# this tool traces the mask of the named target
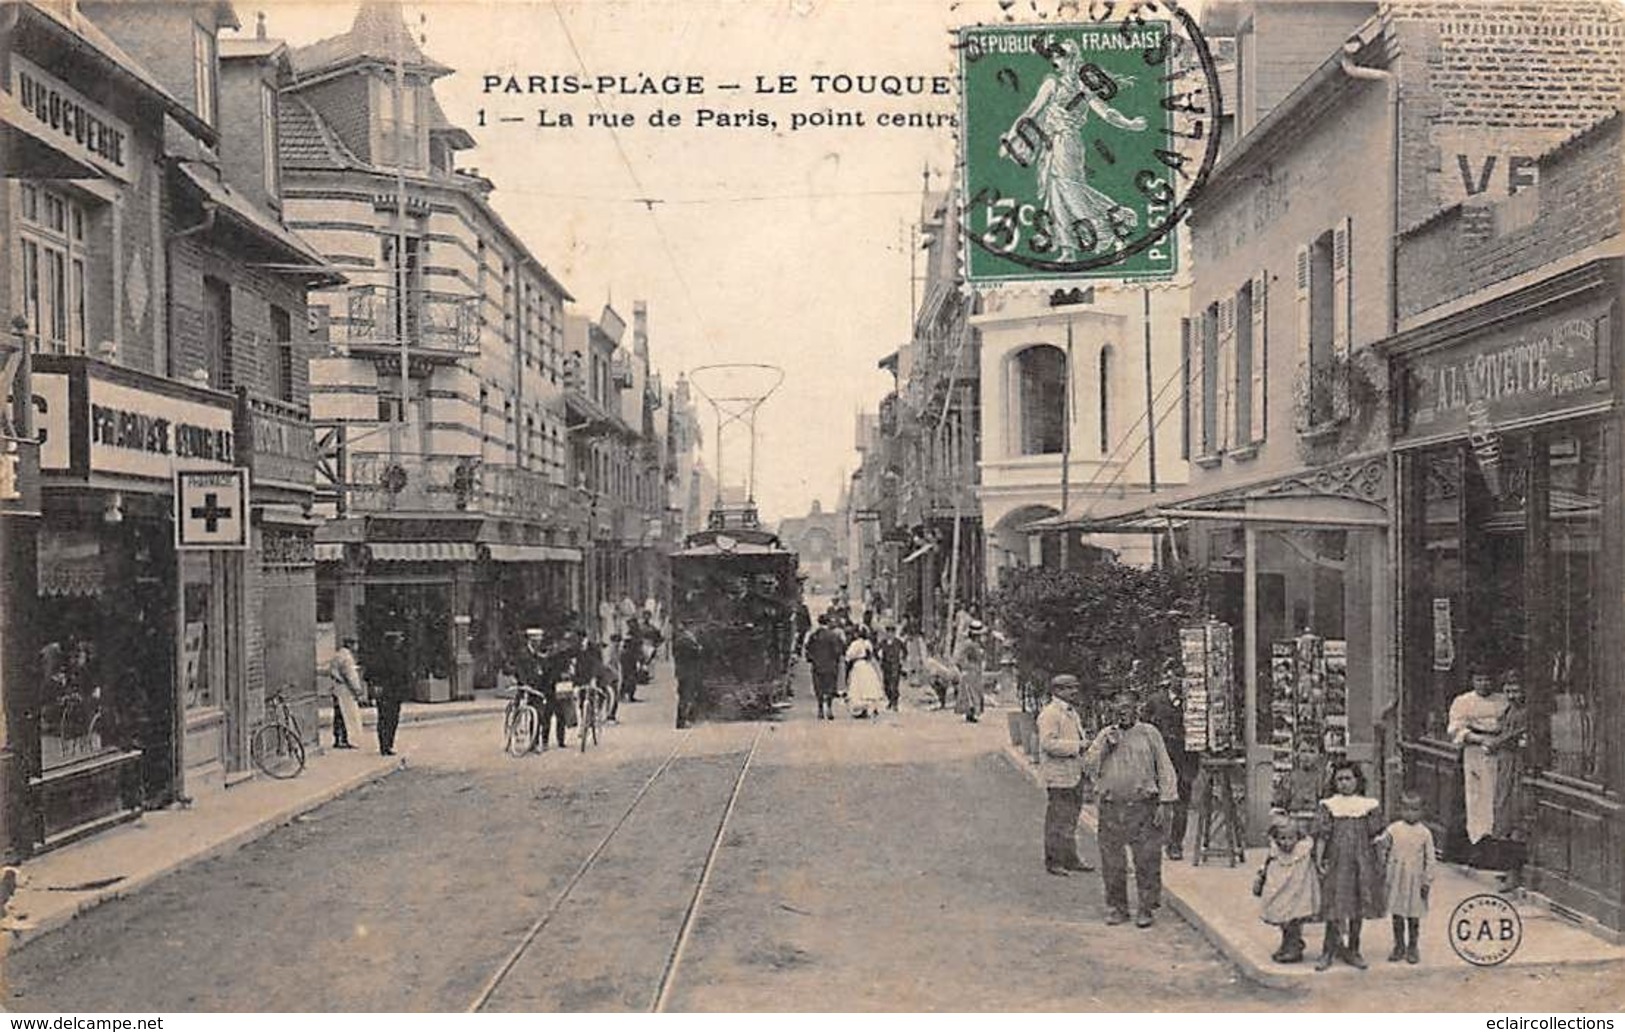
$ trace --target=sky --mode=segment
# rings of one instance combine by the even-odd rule
[[[492,204],[576,299],[575,312],[595,317],[608,299],[628,318],[635,298],[648,301],[653,361],[671,386],[679,372],[712,363],[751,362],[778,366],[786,376],[759,415],[755,496],[767,519],[804,513],[815,498],[832,507],[858,459],[854,446],[856,414],[874,410],[893,383],[875,363],[909,340],[914,227],[919,218],[925,169],[934,190],[945,187],[956,153],[952,128],[879,127],[880,113],[957,113],[958,97],[836,94],[840,75],[946,76],[953,91],[952,25],[1003,20],[998,0],[965,2],[788,0],[562,0],[546,3],[442,0],[404,5],[428,55],[457,70],[436,84],[441,105],[479,144],[457,160],[495,182]],[[704,95],[511,94],[485,90],[486,76],[568,75],[596,76],[704,76]],[[264,9],[268,34],[297,46],[348,30],[355,3],[272,0],[236,6],[248,34]],[[691,124],[701,108],[774,117],[778,128]],[[790,114],[827,112],[862,111],[865,126],[789,128]],[[742,437],[730,430],[722,462],[728,482],[742,481],[748,454]],[[630,128],[587,124],[590,112],[635,116]],[[795,95],[756,93],[756,76],[777,90],[780,75],[795,76]],[[657,107],[681,115],[684,125],[660,129],[646,124]],[[715,425],[707,415],[707,463],[716,465]],[[539,128],[540,108],[556,123],[570,113],[573,125]],[[813,75],[831,76],[819,96]]]

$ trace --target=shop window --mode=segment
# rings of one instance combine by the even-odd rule
[[[1060,454],[1066,449],[1067,390],[1069,378],[1065,353],[1051,345],[1038,345],[1021,350],[1015,357],[1018,405],[1020,455]]]
[[[218,706],[217,689],[212,674],[210,630],[216,623],[211,619],[212,585],[206,582],[185,583],[183,594],[182,686],[184,706],[188,712]]]
[[[85,214],[81,206],[67,196],[32,183],[19,183],[18,263],[21,271],[22,312],[35,336],[34,348],[42,352],[83,354],[86,350],[87,329],[85,239]]]
[[[1538,451],[1546,467],[1545,504],[1547,522],[1546,609],[1547,620],[1536,683],[1549,678],[1550,703],[1536,699],[1536,712],[1546,715],[1546,767],[1554,773],[1596,784],[1605,779],[1601,737],[1603,638],[1599,621],[1603,591],[1602,433],[1594,427],[1547,437]]]

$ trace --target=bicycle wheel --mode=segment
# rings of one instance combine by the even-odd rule
[[[590,692],[583,695],[580,706],[581,710],[578,731],[580,742],[579,747],[581,752],[585,753],[588,743],[588,737],[590,732],[596,745],[596,709]]]
[[[266,724],[256,731],[251,742],[251,753],[254,763],[262,772],[275,779],[288,779],[298,775],[305,767],[305,755],[303,746],[289,729],[279,724]]]
[[[518,757],[530,751],[535,747],[538,724],[537,710],[529,703],[523,703],[516,707],[508,727],[505,748],[509,756]]]

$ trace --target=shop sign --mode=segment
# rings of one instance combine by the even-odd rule
[[[253,475],[254,482],[263,486],[269,482],[308,488],[314,487],[315,478],[315,444],[313,430],[309,422],[294,415],[267,410],[245,401],[245,412],[239,430],[245,451],[244,460]]]
[[[43,471],[76,471],[168,480],[177,469],[225,469],[235,464],[234,413],[230,407],[166,395],[96,377],[96,369],[89,368],[82,405],[72,404],[72,372],[36,372],[32,379],[33,401]]]
[[[1407,419],[1405,434],[1431,436],[1462,433],[1486,436],[1491,427],[1580,406],[1608,396],[1609,345],[1606,320],[1587,312],[1532,323],[1521,331],[1489,333],[1467,344],[1412,359],[1404,383]]]
[[[181,549],[246,549],[248,545],[248,476],[246,470],[237,468],[221,471],[178,471],[175,475],[175,502],[176,548]]]
[[[126,182],[131,181],[129,145],[130,134],[127,125],[62,82],[14,53],[11,58],[12,74],[11,91],[21,108],[53,142],[75,157]]]

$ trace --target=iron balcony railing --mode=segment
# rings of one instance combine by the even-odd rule
[[[350,513],[446,514],[461,513],[505,518],[562,529],[586,529],[586,508],[573,491],[548,479],[545,473],[509,465],[486,464],[469,457],[440,456],[396,458],[385,454],[351,455],[347,480]]]
[[[457,354],[477,351],[479,344],[479,299],[472,295],[420,289],[403,291],[388,285],[362,284],[346,288],[346,322],[342,336],[350,347],[399,347],[404,336],[408,348],[430,357],[436,353]]]

